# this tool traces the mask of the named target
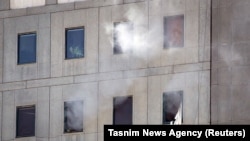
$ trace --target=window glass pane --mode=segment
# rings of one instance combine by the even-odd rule
[[[114,23],[113,40],[113,53],[116,54],[120,54],[126,52],[131,51],[133,46],[133,23],[129,22],[117,22],[115,23]]]
[[[67,101],[69,102],[64,102],[64,132],[67,133],[78,132],[82,132],[83,130],[83,101]]]
[[[177,91],[175,92],[165,92],[163,95],[163,124],[181,124],[182,122],[182,102],[183,92],[181,91]]]
[[[30,106],[32,107],[18,107],[17,109],[17,113],[16,136],[18,137],[22,137],[35,136],[35,106]]]
[[[176,16],[169,16],[164,18],[164,48],[175,47],[184,47],[184,15],[178,15]]]
[[[113,124],[132,124],[132,96],[128,97],[115,97],[113,102],[114,106],[113,117]]]
[[[84,29],[82,28],[79,28],[75,29],[67,29],[66,32],[66,59],[80,58],[84,57]]]
[[[36,34],[34,33],[30,33],[32,34],[22,34],[18,35],[18,64],[32,63],[36,62]]]

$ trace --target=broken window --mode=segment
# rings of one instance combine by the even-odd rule
[[[64,102],[64,133],[81,132],[83,131],[83,101],[66,101],[68,102]]]
[[[24,107],[17,107],[16,122],[16,137],[26,137],[35,136],[35,106],[26,106]]]
[[[24,34],[19,34],[18,37],[18,61],[17,59],[18,64],[35,63],[36,61],[36,33],[26,33]]]
[[[164,17],[164,48],[175,47],[184,47],[184,15],[176,15],[174,16],[170,16]]]
[[[113,112],[113,123],[114,125],[123,124],[132,124],[132,105],[133,101],[132,100],[132,96],[123,96],[119,97],[115,97],[113,100],[113,107],[114,105]]]
[[[131,51],[133,44],[133,23],[129,22],[118,22],[114,23],[113,40],[113,54],[121,54],[126,52]]]
[[[65,57],[66,59],[83,58],[84,56],[84,28],[82,27],[80,28],[66,29],[66,42]]]
[[[182,122],[182,114],[183,96],[183,92],[181,91],[177,91],[173,92],[165,92],[163,95],[163,124],[181,124]]]

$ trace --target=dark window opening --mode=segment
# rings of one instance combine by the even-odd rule
[[[81,28],[76,28],[70,29],[66,29],[66,41],[65,39],[66,43],[65,56],[66,59],[83,58],[84,56],[84,29],[83,27]]]
[[[64,133],[83,132],[83,101],[66,101],[68,102],[64,102]]]
[[[24,34],[19,34],[18,37],[18,61],[17,59],[18,64],[35,63],[36,61],[36,33],[26,33]]]
[[[133,42],[133,23],[129,22],[116,22],[114,23],[113,38],[113,54],[120,54],[131,51],[132,50]]]
[[[124,124],[131,125],[132,123],[132,105],[133,101],[132,100],[132,96],[126,97],[128,96],[123,96],[119,97],[115,97],[113,100],[113,107],[114,105],[113,112],[113,124],[115,125],[119,125]]]
[[[175,16],[170,16],[164,17],[164,48],[175,47],[184,47],[184,15],[177,15]]]
[[[28,106],[26,107],[17,107],[16,124],[16,137],[26,137],[35,136],[35,106]]]
[[[182,122],[182,110],[183,96],[183,92],[181,91],[178,91],[174,92],[165,92],[163,95],[163,124],[181,124]]]

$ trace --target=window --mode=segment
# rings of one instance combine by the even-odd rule
[[[36,33],[26,33],[24,34],[19,34],[18,37],[18,64],[35,63],[36,61]]]
[[[35,106],[28,106],[26,107],[17,107],[16,122],[16,137],[24,137],[35,136]]]
[[[133,44],[133,24],[130,22],[118,22],[114,23],[113,40],[113,54],[121,54],[126,52],[131,51]]]
[[[68,102],[64,102],[64,133],[83,132],[83,101],[66,101]]]
[[[115,97],[113,100],[113,107],[114,105],[113,112],[113,123],[114,125],[123,124],[132,124],[132,96],[127,97],[125,96],[121,97]]]
[[[65,57],[66,59],[83,58],[84,56],[84,28],[75,28],[71,29],[66,29],[66,42]]]
[[[45,5],[45,0],[10,0],[10,5],[11,9],[16,9],[23,8],[32,7]]]
[[[175,15],[177,16],[172,16],[164,17],[164,48],[175,47],[184,47],[184,15]]]
[[[182,110],[183,92],[181,91],[177,91],[175,92],[165,92],[163,95],[163,124],[181,124],[182,122]]]

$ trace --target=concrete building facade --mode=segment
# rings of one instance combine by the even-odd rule
[[[212,123],[217,124],[249,124],[250,120],[250,109],[249,111],[250,105],[248,101],[250,95],[249,82],[249,48],[250,50],[249,41],[249,18],[248,18],[250,2],[249,0],[242,0],[238,1],[228,0],[213,0],[212,11],[212,66],[211,89],[212,87],[211,100],[212,104],[211,105],[211,117]]]
[[[249,96],[248,79],[249,66],[248,49],[248,32],[244,30],[249,26],[247,17],[249,1],[215,0],[97,0],[78,0],[74,1],[66,0],[30,0],[19,5],[17,0],[0,0],[0,110],[0,136],[2,141],[80,141],[84,140],[97,141],[103,141],[103,124],[113,124],[114,112],[114,97],[129,96],[133,97],[132,106],[132,124],[163,124],[163,93],[182,91],[182,101],[181,124],[226,124],[250,123],[249,110],[250,105],[247,101]],[[133,22],[133,29],[134,45],[131,52],[119,54],[113,54],[113,23],[128,21]],[[75,27],[84,27],[84,57],[75,59],[65,59],[65,30]],[[164,48],[165,35],[164,18],[183,14],[183,46]],[[65,133],[65,101],[83,101],[82,108],[83,132]],[[23,33],[31,33],[36,32],[36,62],[27,64],[18,64],[18,34]],[[35,106],[35,135],[30,137],[17,137],[17,108],[31,105]],[[237,16],[243,12],[245,16]]]

